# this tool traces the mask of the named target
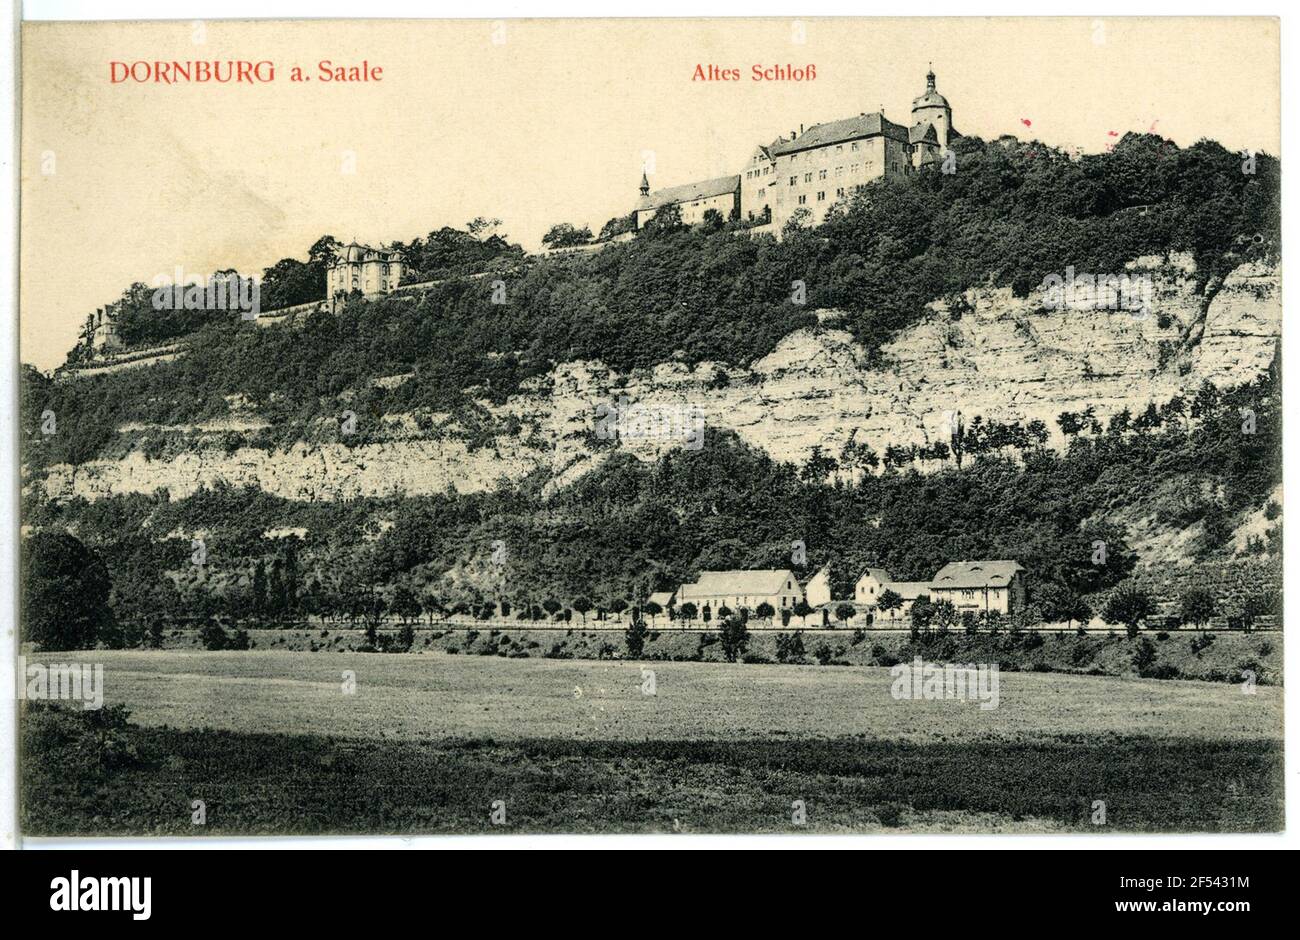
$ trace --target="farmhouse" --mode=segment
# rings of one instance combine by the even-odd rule
[[[890,611],[879,611],[882,616],[897,619],[908,616],[915,600],[924,594],[932,601],[950,601],[958,611],[995,612],[1006,615],[1024,606],[1024,568],[1014,561],[955,561],[945,566],[930,581],[906,582],[893,580],[888,571],[882,568],[867,568],[855,584],[854,602],[878,609],[879,598],[888,589],[903,599],[901,606]]]
[[[867,568],[855,584],[854,595],[855,603],[874,609],[881,615],[892,620],[909,616],[912,605],[917,598],[928,593],[930,581],[908,582],[894,581],[887,570],[880,568]],[[902,605],[887,611],[878,609],[879,599],[886,589],[902,597]]]
[[[990,561],[962,561],[948,564],[937,573],[931,584],[931,598],[936,601],[949,600],[959,611],[996,612],[1005,615],[1024,606],[1024,568],[1011,559]]]
[[[753,612],[763,603],[771,605],[774,610],[791,609],[803,599],[803,592],[795,575],[788,569],[702,571],[695,583],[682,585],[677,592],[677,603],[679,607],[689,602],[694,604],[702,616],[707,609],[713,617],[723,606],[735,612],[743,607]]]

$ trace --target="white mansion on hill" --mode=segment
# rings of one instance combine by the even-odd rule
[[[701,617],[707,610],[714,619],[723,607],[734,612],[744,608],[754,614],[762,603],[771,606],[774,612],[794,609],[802,600],[815,610],[831,611],[840,604],[849,603],[872,621],[881,616],[892,620],[907,616],[918,597],[925,595],[933,602],[950,601],[959,614],[966,611],[1009,615],[1025,606],[1024,568],[1018,562],[1007,560],[949,562],[929,581],[903,582],[893,580],[885,569],[868,567],[856,581],[852,600],[837,600],[832,597],[829,568],[824,568],[803,584],[789,569],[702,571],[695,582],[681,585],[676,591],[654,594],[650,599],[665,609],[691,603]],[[880,600],[887,590],[901,597],[901,605],[887,611],[880,608]]]
[[[331,311],[336,311],[353,291],[358,291],[369,298],[391,292],[399,285],[403,270],[403,259],[399,252],[381,247],[377,248],[358,244],[355,240],[336,253],[328,268],[326,276],[326,303]]]
[[[635,214],[636,228],[642,228],[662,206],[678,205],[685,223],[701,222],[706,211],[716,209],[723,219],[769,220],[778,231],[798,209],[808,209],[813,225],[822,221],[831,205],[854,188],[881,177],[906,173],[942,160],[950,142],[962,136],[952,126],[952,110],[946,98],[937,91],[935,73],[928,72],[926,92],[912,101],[910,126],[894,123],[878,111],[816,125],[757,147],[741,174],[651,191],[643,172]]]

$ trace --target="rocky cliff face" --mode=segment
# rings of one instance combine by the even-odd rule
[[[412,420],[391,419],[391,441],[361,446],[300,444],[280,453],[247,448],[229,454],[194,439],[192,448],[172,459],[152,461],[136,450],[124,459],[53,468],[40,484],[51,497],[104,495],[167,488],[175,498],[223,480],[236,485],[250,484],[286,498],[334,500],[359,496],[481,490],[543,468],[557,487],[588,471],[620,446],[647,460],[666,447],[689,446],[697,425],[729,429],[780,460],[803,461],[815,445],[835,456],[850,437],[875,449],[947,439],[951,412],[1005,422],[1041,419],[1060,444],[1057,415],[1092,407],[1100,420],[1126,407],[1134,411],[1195,390],[1205,379],[1224,387],[1252,380],[1269,366],[1281,328],[1279,273],[1260,266],[1241,266],[1205,302],[1187,259],[1141,259],[1133,268],[1153,278],[1154,292],[1148,313],[1050,308],[1042,292],[1020,300],[1005,289],[970,291],[959,311],[935,303],[931,316],[885,347],[885,364],[871,369],[849,333],[835,328],[836,312],[824,312],[820,329],[796,331],[750,369],[662,364],[648,374],[618,375],[597,362],[566,363],[492,412],[504,419],[516,419],[523,430],[472,451],[460,440],[423,437]],[[634,406],[630,421],[649,433],[603,444],[595,432],[618,415],[600,406],[613,400]]]

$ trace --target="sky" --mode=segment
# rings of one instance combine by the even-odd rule
[[[797,127],[882,109],[893,122],[910,123],[910,107],[932,66],[959,131],[991,139],[1005,133],[1096,153],[1126,131],[1154,131],[1184,146],[1208,136],[1232,149],[1280,152],[1279,36],[1276,19],[1167,18],[1101,19],[1084,18],[338,21],[222,21],[159,23],[26,23],[22,33],[21,96],[20,356],[43,370],[61,364],[88,312],[117,298],[130,283],[181,271],[202,276],[230,266],[254,274],[285,256],[305,259],[308,247],[323,234],[371,243],[410,239],[482,215],[502,219],[501,233],[533,250],[551,224],[565,221],[593,228],[632,209],[644,164],[654,188],[740,172],[755,146]],[[274,82],[230,85],[111,82],[111,61],[200,60],[274,61]],[[383,69],[379,82],[321,82],[319,61]],[[817,66],[813,82],[752,82],[753,65]],[[697,65],[740,69],[740,82],[692,82]],[[296,64],[312,81],[289,81]]]

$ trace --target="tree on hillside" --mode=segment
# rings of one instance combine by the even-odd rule
[[[877,599],[876,607],[885,615],[891,615],[893,611],[900,609],[904,602],[902,596],[893,590],[888,588],[884,588]]]
[[[769,602],[762,602],[757,607],[755,611],[755,616],[761,619],[770,619],[775,616],[775,609]]]
[[[94,648],[100,638],[108,639],[113,627],[113,616],[108,604],[112,584],[108,570],[99,554],[66,531],[40,531],[26,538],[21,547],[22,637],[44,651]]]
[[[651,622],[653,626],[656,616],[663,612],[662,606],[658,603],[654,601],[647,601],[642,607],[642,611],[651,618]]]
[[[485,240],[495,235],[496,231],[502,224],[502,220],[498,218],[490,218],[482,216],[478,216],[466,223],[466,230],[474,239]]]
[[[1048,582],[1039,588],[1037,596],[1044,618],[1047,622],[1064,622],[1069,628],[1076,621],[1084,624],[1093,617],[1091,607],[1083,597],[1063,585]]]
[[[1066,439],[1075,437],[1083,430],[1084,426],[1078,415],[1072,412],[1064,411],[1058,414],[1057,423]]]
[[[588,244],[592,241],[592,234],[589,228],[584,226],[580,229],[569,223],[559,223],[551,227],[542,239],[542,244],[550,249],[569,247]]]
[[[800,618],[802,623],[806,626],[806,619],[814,610],[803,597],[793,606],[793,613]]]
[[[630,658],[638,658],[643,655],[645,642],[648,637],[649,633],[643,619],[638,617],[634,619],[625,632],[625,644]]]
[[[680,206],[675,203],[670,203],[657,209],[652,218],[648,220],[641,230],[643,234],[654,236],[670,234],[684,228]]]
[[[724,657],[728,662],[735,662],[747,649],[750,636],[746,624],[740,617],[732,616],[726,616],[720,622],[718,632],[719,644]]]
[[[839,468],[839,463],[835,458],[825,454],[820,445],[813,445],[808,457],[800,471],[800,478],[806,482],[815,483],[824,481]]]
[[[847,603],[841,603],[835,607],[835,617],[843,624],[853,618],[856,614],[856,609],[854,605]]]
[[[585,596],[580,595],[572,601],[572,609],[580,614],[584,627],[586,623],[587,614],[593,609],[593,604],[591,600]]]
[[[254,565],[252,580],[252,609],[254,616],[259,618],[268,615],[268,590],[266,570],[264,560],[258,557]]]
[[[1153,614],[1155,608],[1151,597],[1145,592],[1129,584],[1122,584],[1113,591],[1106,603],[1102,613],[1103,620],[1110,624],[1124,624],[1130,638],[1137,636],[1139,624]]]
[[[1191,588],[1182,594],[1180,604],[1181,617],[1184,622],[1192,624],[1203,630],[1206,625],[1218,612],[1215,596],[1209,590],[1202,588]]]
[[[404,624],[418,619],[421,612],[421,607],[418,599],[413,590],[408,586],[403,584],[398,586],[394,591],[391,606],[393,611]]]
[[[598,237],[598,241],[608,241],[621,234],[634,231],[636,227],[635,220],[635,213],[631,213],[625,216],[617,216],[607,221],[602,227]]]
[[[678,606],[678,615],[687,622],[693,622],[696,618],[698,614],[698,609],[695,603],[688,601]]]
[[[935,606],[927,595],[921,595],[914,600],[910,609],[911,630],[914,635],[918,633],[928,633],[935,616]]]
[[[959,617],[955,605],[950,601],[945,599],[933,603],[933,622],[941,632],[947,632],[958,623]]]
[[[812,212],[806,207],[800,207],[793,212],[784,224],[782,232],[785,237],[796,236],[810,228],[813,217]]]

